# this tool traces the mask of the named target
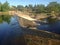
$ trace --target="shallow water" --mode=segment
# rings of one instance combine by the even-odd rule
[[[21,27],[18,22],[16,18],[16,16],[11,16],[5,15],[1,15],[0,18],[0,45],[17,45],[21,43],[22,42],[24,41],[22,40],[21,39],[22,34],[23,35]],[[55,24],[49,24],[51,25],[47,24],[42,24],[38,26],[37,25],[37,29],[42,30],[53,32],[59,34],[60,34],[60,22],[56,22]],[[21,44],[26,45],[24,43]],[[25,29],[24,28],[24,30],[25,30]]]
[[[49,24],[42,24],[38,26],[37,25],[37,29],[47,31],[52,32],[58,34],[60,34],[60,21],[55,22],[57,23]]]
[[[18,39],[22,34],[21,27],[20,27],[18,22],[16,18],[16,16],[13,16],[4,15],[0,16],[0,45],[12,45],[12,41],[14,38]]]

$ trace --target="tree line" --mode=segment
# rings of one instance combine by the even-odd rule
[[[25,11],[38,14],[41,13],[49,13],[53,12],[57,14],[60,14],[60,3],[55,2],[51,2],[46,6],[42,4],[38,4],[33,6],[34,5],[30,4],[25,6],[22,5],[12,6],[14,8],[11,8],[11,7],[7,1],[6,2],[2,4],[0,1],[0,11],[5,11],[14,10]]]
[[[24,10],[28,12],[31,11],[29,12],[36,13],[49,13],[53,12],[58,13],[60,12],[60,4],[56,2],[51,2],[46,6],[42,4],[40,4],[34,5],[34,6],[30,4],[31,5],[26,5],[25,7],[21,5],[17,5],[16,9],[21,10],[19,11],[24,11]]]

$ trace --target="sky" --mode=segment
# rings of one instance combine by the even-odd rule
[[[8,1],[10,5],[15,5],[15,6],[19,5],[23,5],[23,6],[31,4],[35,5],[36,4],[44,4],[46,7],[48,3],[49,5],[49,2],[56,2],[60,3],[60,0],[0,0],[1,3],[5,3],[3,2]]]

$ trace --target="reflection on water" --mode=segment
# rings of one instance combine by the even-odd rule
[[[15,45],[14,40],[15,40],[19,39],[20,41],[20,37],[22,34],[21,27],[20,27],[18,22],[16,18],[16,16],[3,15],[1,15],[0,18],[0,45]],[[20,43],[19,41],[18,44]],[[16,43],[16,45],[17,45],[17,44]]]
[[[11,16],[7,15],[0,15],[0,23],[1,23],[5,22],[10,23],[10,20]]]
[[[49,24],[42,24],[36,27],[40,30],[43,30],[55,33],[60,34],[60,21],[57,21],[57,22]]]
[[[16,18],[16,16],[3,15],[1,15],[0,18],[0,45],[17,45],[21,43],[23,41],[21,36],[23,35],[22,32],[22,30]],[[47,25],[49,24],[43,24],[39,26],[38,26],[40,30],[45,30],[58,33],[60,34],[59,31],[60,33],[60,22],[56,22],[58,23]],[[30,31],[32,30],[27,30]],[[24,43],[22,44],[24,45]],[[27,33],[28,33],[28,32],[27,31]]]

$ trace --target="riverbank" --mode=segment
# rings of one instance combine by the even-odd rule
[[[14,15],[15,13],[15,11],[8,11],[4,12],[0,12],[0,15]]]

